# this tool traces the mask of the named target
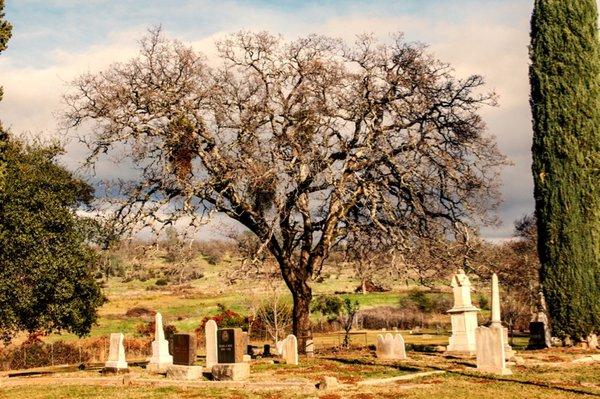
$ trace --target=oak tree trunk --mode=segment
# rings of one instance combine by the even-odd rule
[[[296,337],[298,342],[298,349],[299,353],[304,354],[306,353],[306,341],[312,339],[312,332],[310,320],[310,305],[312,298],[312,290],[305,280],[300,284],[289,287],[293,297],[293,320],[292,327],[293,333]]]

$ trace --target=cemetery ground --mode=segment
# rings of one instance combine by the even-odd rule
[[[435,313],[427,316],[431,326],[439,319],[440,326],[411,331],[401,330],[407,345],[408,360],[384,360],[376,358],[374,347],[379,330],[353,330],[350,349],[341,349],[339,345],[343,337],[334,332],[315,334],[316,355],[312,358],[301,357],[299,366],[281,364],[271,358],[256,359],[251,362],[251,375],[249,381],[177,381],[149,374],[135,362],[147,360],[147,355],[129,356],[130,372],[124,375],[100,376],[99,369],[103,359],[92,360],[84,370],[78,370],[77,362],[67,367],[54,366],[23,370],[49,372],[28,376],[8,377],[14,370],[0,372],[0,398],[207,398],[354,398],[358,399],[375,398],[571,398],[600,397],[600,362],[579,363],[573,361],[597,353],[578,348],[555,348],[544,350],[524,350],[528,340],[525,335],[516,337],[512,344],[524,361],[511,365],[513,376],[494,376],[476,372],[474,358],[446,355],[435,350],[438,345],[448,345],[449,315]],[[165,325],[172,324],[181,332],[193,332],[204,317],[216,314],[219,304],[242,314],[248,314],[247,299],[261,293],[270,282],[239,280],[232,284],[227,284],[226,264],[213,265],[203,262],[201,266],[204,277],[177,285],[157,286],[156,279],[124,281],[120,278],[110,278],[105,287],[109,300],[101,309],[98,325],[93,328],[90,338],[78,339],[68,333],[41,338],[48,343],[63,341],[77,343],[108,337],[112,332],[124,332],[125,342],[139,340],[138,328],[150,319],[137,316],[126,316],[128,310],[141,307],[161,312]],[[389,292],[361,294],[352,293],[359,284],[350,271],[340,273],[333,269],[325,271],[325,279],[313,284],[315,295],[342,292],[361,303],[361,309],[376,309],[381,306],[399,307],[401,300],[416,288],[408,281],[387,281]],[[319,390],[315,385],[325,376],[336,378],[340,386]],[[433,291],[432,296],[452,298],[448,283],[443,281]],[[476,306],[479,295],[489,295],[487,284],[478,287],[475,283],[473,296]],[[480,313],[480,324],[489,319],[489,310]],[[269,342],[266,338],[251,340],[256,345]],[[202,344],[197,355],[204,356]],[[99,352],[107,352],[107,347],[100,347]],[[26,338],[22,337],[13,344],[17,345]]]

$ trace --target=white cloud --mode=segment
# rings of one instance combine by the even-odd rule
[[[196,49],[208,54],[214,54],[214,40],[237,30],[266,30],[281,33],[290,38],[314,32],[332,35],[350,40],[358,33],[371,32],[383,37],[393,32],[404,31],[408,40],[418,40],[431,44],[430,48],[439,58],[452,64],[460,77],[476,73],[485,76],[489,87],[500,95],[500,107],[485,109],[482,113],[501,148],[516,164],[503,172],[505,203],[500,213],[506,224],[499,230],[484,230],[488,236],[505,236],[511,232],[513,219],[532,209],[532,185],[530,175],[530,153],[531,132],[528,100],[529,90],[527,77],[530,3],[526,2],[494,2],[490,4],[468,2],[469,8],[458,9],[455,2],[437,3],[439,8],[421,14],[390,14],[381,6],[349,6],[341,13],[335,13],[333,6],[314,4],[294,11],[247,5],[233,1],[219,3],[209,2],[186,2],[178,11],[182,18],[197,14],[212,22],[209,26],[179,26],[176,20],[164,23],[168,35],[174,32],[185,41],[192,43]],[[43,53],[46,60],[41,67],[32,66],[23,68],[15,57],[19,52],[7,52],[0,57],[0,79],[5,91],[5,98],[0,104],[0,114],[4,123],[16,132],[26,131],[54,135],[57,131],[56,114],[61,111],[61,95],[66,91],[68,82],[81,73],[101,70],[112,62],[126,60],[136,53],[138,40],[143,34],[146,27],[156,24],[157,12],[146,20],[138,16],[131,26],[122,16],[117,27],[103,38],[102,44],[84,45],[82,50],[59,48]],[[82,159],[84,152],[80,145],[71,144],[64,162],[74,168]],[[44,36],[44,27],[25,31],[28,36]],[[85,27],[69,27],[77,30],[85,37]]]

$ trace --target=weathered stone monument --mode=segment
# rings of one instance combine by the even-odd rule
[[[314,343],[313,339],[307,339],[306,344],[306,353],[307,357],[314,357]]]
[[[206,356],[206,366],[208,370],[212,369],[212,366],[218,363],[217,352],[217,323],[213,320],[208,320],[205,326],[205,334]]]
[[[447,348],[447,352],[452,353],[472,355],[476,353],[476,346],[475,331],[477,327],[477,314],[480,310],[471,303],[471,285],[469,279],[461,268],[458,273],[454,275],[451,281],[451,285],[453,289],[454,301],[454,307],[447,312],[451,315],[452,335],[449,339],[449,344]]]
[[[173,364],[177,365],[181,365],[190,366],[194,364],[196,360],[196,339],[195,335],[189,334],[173,334]]]
[[[243,332],[240,328],[234,328],[230,329],[226,329],[218,330],[217,341],[217,355],[218,363],[238,363],[243,361],[243,357],[245,350]]]
[[[497,277],[496,273],[493,273],[492,278],[492,303],[491,326],[502,328],[503,333],[504,351],[505,352],[506,360],[511,359],[515,354],[508,342],[508,329],[502,326],[501,319],[501,313],[500,298],[498,277]]]
[[[152,344],[152,355],[146,368],[151,372],[165,372],[168,366],[173,365],[173,358],[169,353],[169,342],[165,339],[161,313],[156,313],[155,318],[155,338]]]
[[[552,347],[551,335],[548,321],[546,303],[542,292],[540,292],[537,306],[537,310],[534,314],[529,325],[530,337],[527,349],[542,349]]]
[[[217,331],[217,357],[218,363],[212,366],[212,375],[215,380],[231,380],[236,381],[248,379],[250,372],[250,367],[249,363],[243,361],[246,350],[244,346],[244,339],[242,330],[238,328],[233,329],[223,329]]]
[[[513,373],[506,367],[506,361],[504,337],[504,332],[502,327],[497,325],[493,325],[490,327],[477,327],[476,332],[476,344],[477,370],[483,372],[504,375],[509,375]]]
[[[126,361],[125,351],[123,341],[124,343],[124,335],[121,333],[111,333],[110,338],[110,343],[108,360],[105,364],[105,369],[112,371],[123,370],[128,368],[128,365]]]
[[[286,363],[287,364],[298,365],[298,348],[297,339],[294,335],[290,334],[285,338],[283,346],[283,352],[282,356]]]
[[[376,355],[378,358],[385,359],[407,359],[404,340],[401,334],[397,334],[394,336],[388,332],[384,337],[381,333],[377,336]]]
[[[203,366],[194,365],[196,358],[196,350],[197,346],[195,334],[175,334],[173,337],[173,365],[167,366],[167,377],[169,378],[185,380],[196,380],[202,378]]]

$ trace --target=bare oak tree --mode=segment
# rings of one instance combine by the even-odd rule
[[[219,63],[211,67],[199,53],[177,41],[166,40],[157,28],[141,41],[140,55],[126,63],[115,64],[99,74],[84,74],[74,82],[74,91],[66,96],[68,127],[93,126],[93,132],[88,138],[90,166],[113,153],[128,158],[139,174],[121,185],[121,192],[110,197],[118,218],[133,229],[183,218],[193,222],[212,211],[224,213],[254,233],[276,260],[284,280],[293,295],[293,332],[297,335],[301,352],[310,336],[309,306],[312,295],[309,280],[320,272],[329,251],[355,227],[371,226],[398,243],[415,235],[459,235],[478,223],[491,221],[488,211],[497,203],[497,170],[505,161],[477,112],[481,106],[494,103],[494,94],[481,92],[483,78],[474,75],[461,80],[454,77],[451,68],[428,54],[424,46],[405,42],[399,34],[390,44],[379,43],[370,36],[360,36],[351,47],[333,38],[313,35],[289,42],[267,33],[237,33],[217,43]]]

